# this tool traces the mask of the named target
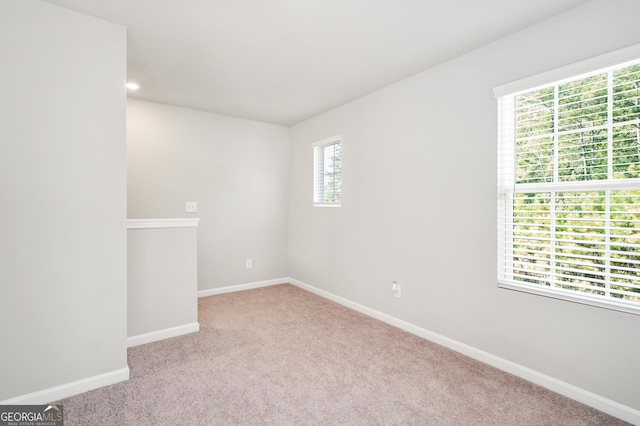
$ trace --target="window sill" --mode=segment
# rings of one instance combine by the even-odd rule
[[[341,204],[323,203],[314,203],[314,207],[341,207]]]
[[[573,292],[550,288],[537,288],[512,282],[498,281],[498,287],[505,289],[518,291],[537,295],[547,297],[563,300],[574,303],[578,303],[593,306],[600,308],[618,311],[636,315],[640,315],[640,306],[634,303],[619,301],[602,300],[600,298],[587,295],[577,294]]]

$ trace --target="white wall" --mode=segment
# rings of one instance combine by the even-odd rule
[[[128,252],[128,306],[127,325],[129,346],[141,344],[198,330],[197,277],[197,223],[174,223],[185,219],[172,219],[170,223],[130,223],[127,240]]]
[[[288,157],[289,128],[214,114],[129,98],[127,110],[128,210],[130,218],[200,217],[201,221],[198,228],[198,288],[202,290],[287,277]],[[197,201],[198,213],[185,213],[185,201]],[[246,259],[253,259],[253,269],[245,269]]]
[[[427,71],[291,128],[289,257],[290,276],[321,289],[553,377],[628,406],[640,410],[640,369],[633,363],[640,358],[638,339],[640,316],[602,309],[496,288],[496,102],[491,91],[494,86],[640,42],[640,28],[637,24],[640,2],[626,0],[594,2]],[[341,208],[312,207],[312,142],[337,134],[343,134],[343,199]],[[391,297],[391,280],[402,284],[402,300]]]
[[[93,378],[100,375],[102,384],[128,377],[126,354],[126,172],[125,126],[126,28],[37,1],[3,0],[0,5],[0,199],[0,400],[7,400],[85,379],[84,389]],[[39,397],[45,400],[54,395],[46,392]],[[54,397],[61,397],[68,389],[57,393]]]

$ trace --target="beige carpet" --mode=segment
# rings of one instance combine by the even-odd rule
[[[62,400],[67,425],[461,425],[616,425],[625,423],[605,414],[530,383],[290,285],[281,285],[209,297],[198,300],[201,332],[129,349],[128,356],[131,380]]]

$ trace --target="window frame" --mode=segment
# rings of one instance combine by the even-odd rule
[[[342,201],[342,191],[341,186],[338,192],[340,196],[338,201],[328,201],[324,198],[320,199],[320,187],[324,181],[324,176],[321,172],[324,168],[325,157],[319,155],[324,148],[335,145],[339,145],[342,154],[343,140],[342,135],[335,135],[312,143],[313,157],[313,205],[317,207],[341,207]],[[340,185],[342,182],[342,169],[340,163],[340,169],[339,173]]]
[[[515,134],[515,114],[506,116],[501,115],[505,110],[505,103],[514,102],[517,95],[523,93],[551,86],[557,86],[569,81],[601,73],[613,67],[620,68],[640,63],[640,44],[638,44],[556,69],[532,76],[494,88],[494,94],[498,99],[498,214],[497,271],[499,288],[519,291],[633,314],[640,315],[640,302],[592,295],[574,290],[567,290],[536,284],[529,284],[508,279],[508,268],[504,263],[505,259],[514,261],[513,230],[509,231],[509,225],[513,226],[513,219],[515,208],[513,203],[516,197]],[[587,186],[580,182],[566,182],[556,181],[549,183],[517,185],[524,186],[533,193],[551,192],[555,193],[577,191],[615,191],[623,189],[640,190],[640,179],[625,179],[626,182],[613,183],[610,179],[602,181],[593,181]],[[551,242],[556,236],[555,231],[550,231]],[[520,193],[526,193],[524,189],[520,189]]]

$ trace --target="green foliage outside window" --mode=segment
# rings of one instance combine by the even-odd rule
[[[521,282],[640,302],[640,189],[615,187],[598,189],[588,183],[600,181],[617,182],[640,178],[640,64],[603,73],[517,95],[515,101],[515,184],[521,188],[513,197],[513,280]],[[584,184],[584,190],[555,190],[551,184]],[[526,192],[527,185],[547,188],[544,184],[550,184],[549,189]]]

